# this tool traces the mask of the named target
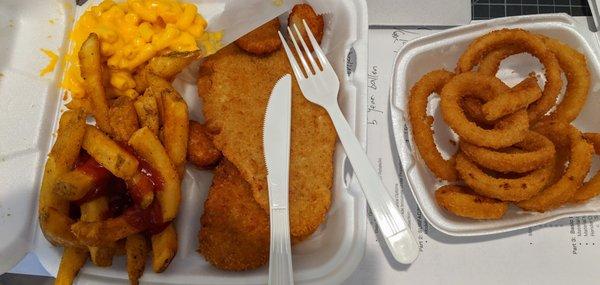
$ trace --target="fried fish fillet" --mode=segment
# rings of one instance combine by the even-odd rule
[[[220,269],[236,271],[256,268],[266,263],[269,255],[269,219],[267,214],[254,200],[250,186],[241,176],[237,169],[230,162],[223,160],[217,167],[214,173],[213,183],[209,191],[201,221],[202,227],[199,234],[199,251],[211,264]]]
[[[203,109],[207,127],[217,148],[222,151],[223,155],[238,168],[244,180],[249,182],[255,199],[264,210],[269,210],[265,163],[263,153],[262,129],[266,105],[272,89],[276,82],[285,74],[293,72],[284,51],[280,50],[262,58],[247,54],[234,45],[230,45],[205,60],[201,68],[198,82],[199,94],[203,101]],[[306,100],[294,79],[292,90],[292,115],[290,177],[290,214],[291,234],[295,237],[307,236],[314,232],[323,221],[331,202],[331,193],[333,170],[333,158],[336,136],[331,120],[324,109]]]

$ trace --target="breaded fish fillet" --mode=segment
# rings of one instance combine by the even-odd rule
[[[272,89],[279,78],[287,73],[293,74],[283,49],[266,56],[258,57],[247,54],[234,45],[230,45],[205,60],[200,69],[200,76],[198,82],[199,94],[203,101],[203,108],[207,128],[212,135],[216,147],[223,152],[224,156],[238,168],[242,176],[251,186],[255,200],[266,210],[269,210],[266,177],[266,170],[263,153],[262,129],[266,105]],[[293,85],[290,175],[290,219],[292,236],[299,237],[313,233],[323,221],[331,202],[331,194],[333,170],[333,156],[336,139],[335,131],[331,121],[324,109],[306,100],[294,79]]]
[[[221,269],[234,271],[251,269],[259,267],[268,261],[269,251],[269,219],[267,213],[254,201],[250,186],[241,176],[237,169],[230,162],[223,160],[214,172],[213,182],[204,205],[204,212],[201,219],[202,227],[199,234],[199,252],[214,266]]]

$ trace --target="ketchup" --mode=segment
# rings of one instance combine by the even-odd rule
[[[99,181],[99,185],[85,195],[82,199],[72,203],[78,207],[72,207],[72,217],[79,216],[79,205],[105,195],[109,198],[109,210],[111,218],[122,216],[127,222],[130,225],[141,231],[146,230],[148,234],[153,235],[161,232],[172,222],[163,222],[162,211],[160,204],[156,198],[145,210],[140,207],[138,198],[140,198],[142,193],[146,191],[151,191],[155,192],[162,191],[164,184],[164,180],[156,170],[151,167],[149,163],[137,156],[133,149],[129,146],[124,144],[119,144],[123,149],[137,157],[140,164],[139,171],[144,175],[141,175],[131,183],[127,183],[123,180],[113,175],[86,152],[81,153],[76,164],[76,168],[93,177],[95,181]]]
[[[84,173],[91,177],[97,184],[101,184],[107,180],[112,174],[92,157],[87,157],[89,158],[75,168],[75,169]]]
[[[164,181],[162,177],[156,170],[152,168],[152,166],[144,160],[140,158],[138,158],[140,162],[140,171],[147,176],[152,183],[154,188],[154,192],[162,191],[164,183]]]
[[[97,186],[93,189],[88,192],[85,196],[78,200],[72,202],[75,204],[80,206],[81,205],[87,202],[89,202],[95,199],[105,195],[108,193],[108,183],[105,182],[100,185]]]
[[[134,227],[139,230],[146,230],[151,235],[153,235],[161,232],[168,226],[170,222],[163,222],[161,209],[159,202],[153,202],[148,208],[142,209],[136,205],[126,210],[122,215],[129,225]]]
[[[130,208],[133,204],[132,199],[129,194],[125,183],[123,180],[115,177],[113,177],[109,183],[108,189],[109,209],[112,217],[118,216],[124,213],[126,209]]]

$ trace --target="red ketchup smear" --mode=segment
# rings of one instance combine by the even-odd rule
[[[85,161],[76,167],[74,170],[81,171],[91,177],[92,177],[96,185],[100,185],[107,181],[112,174],[95,160],[94,158],[88,157]]]
[[[139,230],[147,230],[148,234],[152,235],[157,234],[161,232],[168,226],[170,222],[163,222],[160,204],[154,201],[148,208],[142,209],[136,205],[126,210],[122,215],[129,225],[134,227]]]
[[[123,143],[118,143],[124,150],[133,155],[138,159],[139,163],[139,170],[148,177],[154,188],[155,192],[163,190],[164,180],[160,174],[146,161],[142,158],[136,154],[135,150],[130,146]]]
[[[140,209],[138,205],[134,206],[137,210],[128,213],[127,220],[133,226],[139,229],[143,228],[147,230],[148,234],[153,235],[162,232],[171,222],[163,222],[162,211],[160,205],[156,196],[155,195],[153,202],[145,209]],[[138,180],[135,185],[128,185],[128,191],[135,201],[136,196],[140,197],[143,192],[148,191],[148,187],[151,187],[152,191],[156,193],[163,190],[164,184],[164,180],[160,174],[146,161],[137,155],[133,149],[133,148],[125,144],[121,144],[122,148],[136,157],[139,162],[139,169],[142,174],[144,174],[144,178]],[[144,221],[139,220],[144,218]],[[137,204],[139,205],[139,199]]]
[[[163,190],[164,182],[164,180],[158,171],[157,171],[148,163],[144,160],[138,157],[138,159],[140,162],[140,170],[152,183],[155,192],[158,192]]]
[[[80,205],[103,195],[107,196],[109,200],[109,210],[112,218],[122,216],[130,225],[141,231],[146,230],[148,234],[153,235],[162,232],[171,222],[163,222],[161,207],[156,196],[152,203],[145,209],[141,209],[139,205],[141,194],[147,191],[151,191],[155,192],[162,191],[164,184],[164,180],[157,171],[150,166],[146,161],[139,157],[131,147],[125,144],[120,143],[120,146],[126,151],[136,156],[140,164],[139,170],[143,175],[136,181],[135,185],[128,184],[123,180],[114,176],[85,152],[81,153],[76,164],[77,168],[103,182],[80,200],[75,202],[76,205]],[[71,207],[77,209],[80,207]]]
[[[129,208],[133,205],[132,199],[129,194],[127,190],[126,183],[121,179],[113,177],[109,183],[108,189],[109,209],[112,217],[116,217],[122,214]]]
[[[107,191],[107,184],[111,178],[112,174],[94,159],[85,152],[80,155],[78,159],[77,165],[75,169],[77,171],[81,171],[92,178],[93,182],[95,186],[92,190],[88,191],[85,196],[78,200],[73,202],[74,204],[79,206],[85,203],[93,200],[102,196],[106,195]]]

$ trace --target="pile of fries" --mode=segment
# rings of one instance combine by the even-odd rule
[[[90,105],[86,108],[72,109],[63,113],[60,119],[57,137],[46,162],[39,200],[39,218],[40,226],[47,240],[54,245],[65,247],[57,278],[56,284],[71,284],[89,256],[96,266],[111,266],[113,256],[125,254],[127,259],[127,270],[131,284],[136,284],[143,273],[148,255],[152,252],[152,269],[156,272],[162,272],[167,268],[177,252],[177,235],[173,222],[177,215],[181,197],[180,188],[188,153],[189,121],[187,104],[171,84],[172,79],[189,64],[201,56],[199,51],[167,54],[153,58],[135,74],[136,88],[140,95],[136,99],[124,96],[114,99],[107,97],[103,79],[103,71],[106,67],[100,56],[100,43],[96,34],[91,34],[78,51],[85,91]],[[95,119],[95,126],[86,123],[89,114]]]

